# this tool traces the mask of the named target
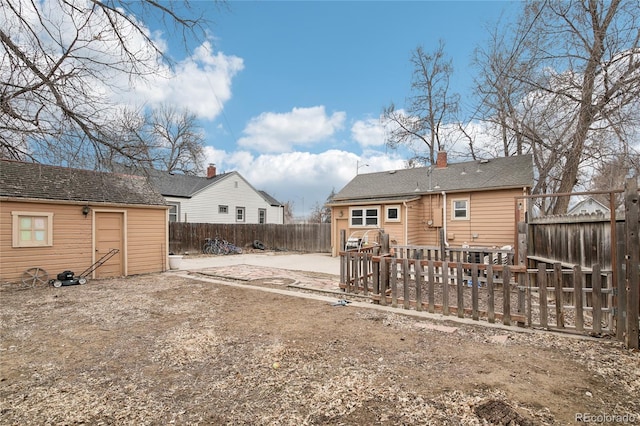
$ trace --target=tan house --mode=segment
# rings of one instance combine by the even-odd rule
[[[332,253],[335,257],[340,249],[340,233],[344,230],[347,238],[361,245],[376,240],[381,228],[389,235],[393,245],[420,245],[461,247],[465,245],[473,247],[486,247],[515,245],[517,221],[523,221],[526,210],[525,200],[516,198],[529,194],[533,183],[533,164],[531,155],[526,155],[448,164],[446,152],[439,152],[436,166],[387,171],[358,175],[337,193],[330,204],[332,211]]]
[[[145,177],[107,173],[12,161],[0,160],[0,282],[19,282],[25,270],[36,267],[47,271],[50,279],[68,269],[79,275],[112,249],[118,249],[118,253],[93,272],[88,278],[102,278],[165,271],[168,264],[168,209],[162,196],[152,188]]]

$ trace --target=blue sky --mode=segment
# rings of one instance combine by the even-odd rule
[[[401,109],[410,93],[411,67],[409,60],[412,51],[421,44],[427,52],[435,51],[441,39],[454,65],[451,91],[461,94],[463,112],[469,119],[474,71],[470,64],[473,50],[488,38],[488,28],[518,11],[518,3],[502,1],[423,1],[401,2],[379,1],[330,2],[284,1],[274,2],[230,1],[227,8],[218,9],[203,1],[194,4],[212,23],[208,26],[209,40],[188,52],[169,32],[156,34],[156,38],[167,44],[169,55],[178,63],[169,80],[157,80],[155,87],[137,91],[148,103],[171,102],[197,113],[206,136],[207,162],[215,163],[219,171],[239,171],[254,187],[268,192],[281,202],[293,202],[295,216],[306,216],[316,204],[323,204],[332,189],[339,191],[356,173],[358,164],[368,164],[358,170],[363,173],[402,168],[408,154],[387,150],[379,117],[382,110],[392,102]],[[145,23],[153,30],[159,30],[151,23]]]

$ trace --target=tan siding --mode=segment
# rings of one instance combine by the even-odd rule
[[[390,241],[392,245],[397,244],[404,245],[404,226],[402,223],[392,222],[394,223],[388,222],[383,226],[384,230],[389,236]],[[395,239],[395,243],[393,242]]]
[[[407,202],[408,209],[407,220],[407,242],[400,244],[409,245],[417,245],[421,244],[424,212],[423,204],[421,201]]]
[[[135,209],[129,208],[127,215],[127,237],[128,241],[127,250],[128,259],[127,264],[127,272],[129,275],[163,271],[166,267],[166,257],[168,254],[168,249],[166,246],[166,234],[168,231],[168,227],[165,210],[147,209]]]
[[[44,268],[52,278],[62,271],[69,270],[79,274],[90,266],[92,262],[91,217],[85,217],[82,213],[82,206],[76,205],[57,205],[34,203],[0,202],[0,281],[5,282],[15,282],[20,280],[23,271],[32,267]],[[54,213],[53,222],[53,247],[12,248],[12,211],[20,211]]]
[[[518,190],[501,190],[499,191],[488,191],[463,194],[448,195],[447,202],[447,234],[455,234],[455,239],[447,241],[453,246],[460,246],[465,243],[474,246],[502,246],[515,244],[515,217],[514,213],[515,205],[514,197],[522,193]],[[451,220],[452,200],[469,198],[470,220]],[[478,238],[473,239],[473,234],[477,234]]]
[[[65,270],[72,270],[77,276],[93,264],[92,215],[83,216],[81,205],[62,204],[30,203],[3,201],[0,205],[0,282],[19,282],[24,271],[32,267],[44,268],[49,274],[50,278]],[[165,208],[121,208],[127,211],[127,274],[136,274],[163,271],[167,266],[167,253],[166,240],[167,228]],[[19,248],[12,248],[12,211],[20,211],[54,213],[53,222],[53,247]]]

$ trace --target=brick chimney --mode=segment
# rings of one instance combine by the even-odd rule
[[[446,168],[447,166],[447,152],[445,151],[438,151],[437,156],[436,164],[436,168]]]
[[[209,164],[208,168],[207,169],[207,177],[208,179],[212,178],[216,176],[216,169],[215,164]]]

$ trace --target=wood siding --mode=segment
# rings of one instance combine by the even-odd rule
[[[95,211],[93,205],[87,217],[82,214],[82,204],[56,204],[29,202],[1,201],[0,206],[0,282],[19,282],[23,273],[27,268],[38,267],[45,269],[53,279],[61,271],[70,270],[78,275],[88,268],[97,260],[95,252],[93,223]],[[98,208],[99,211],[113,211],[126,212],[125,251],[126,274],[135,274],[162,271],[166,269],[167,243],[166,208],[155,208]],[[16,248],[12,247],[12,211],[53,213],[53,245],[49,247],[32,247]]]
[[[169,250],[167,246],[168,230],[166,214],[166,210],[146,209],[143,208],[139,209],[129,209],[127,213],[127,238],[128,242],[127,257],[127,274],[130,275],[157,272],[168,269],[167,261],[167,257]]]
[[[451,246],[460,247],[465,244],[484,247],[514,245],[516,238],[515,197],[523,194],[521,190],[498,190],[478,192],[447,194],[447,210],[445,219],[447,223],[446,235],[447,241]],[[468,200],[469,218],[462,220],[452,220],[453,200]]]
[[[425,194],[418,200],[413,200],[403,203],[398,201],[382,202],[378,204],[358,204],[332,207],[332,218],[338,217],[341,210],[346,219],[351,208],[381,208],[380,226],[397,245],[421,245],[440,246],[440,231],[446,229],[446,234],[451,237],[446,242],[452,247],[461,247],[465,244],[484,247],[515,245],[516,239],[516,196],[523,196],[523,188],[486,191],[453,193],[446,193],[446,211],[442,211],[445,198],[441,193]],[[345,228],[345,221],[333,219],[334,228],[332,232],[333,256],[337,256],[340,230],[345,229],[347,237],[351,235],[358,236],[377,227],[351,227],[347,219]],[[454,200],[468,200],[469,218],[462,220],[452,220],[452,208]],[[400,222],[386,222],[384,216],[385,206],[400,205]],[[524,213],[526,209],[522,207],[520,220],[524,220]]]

